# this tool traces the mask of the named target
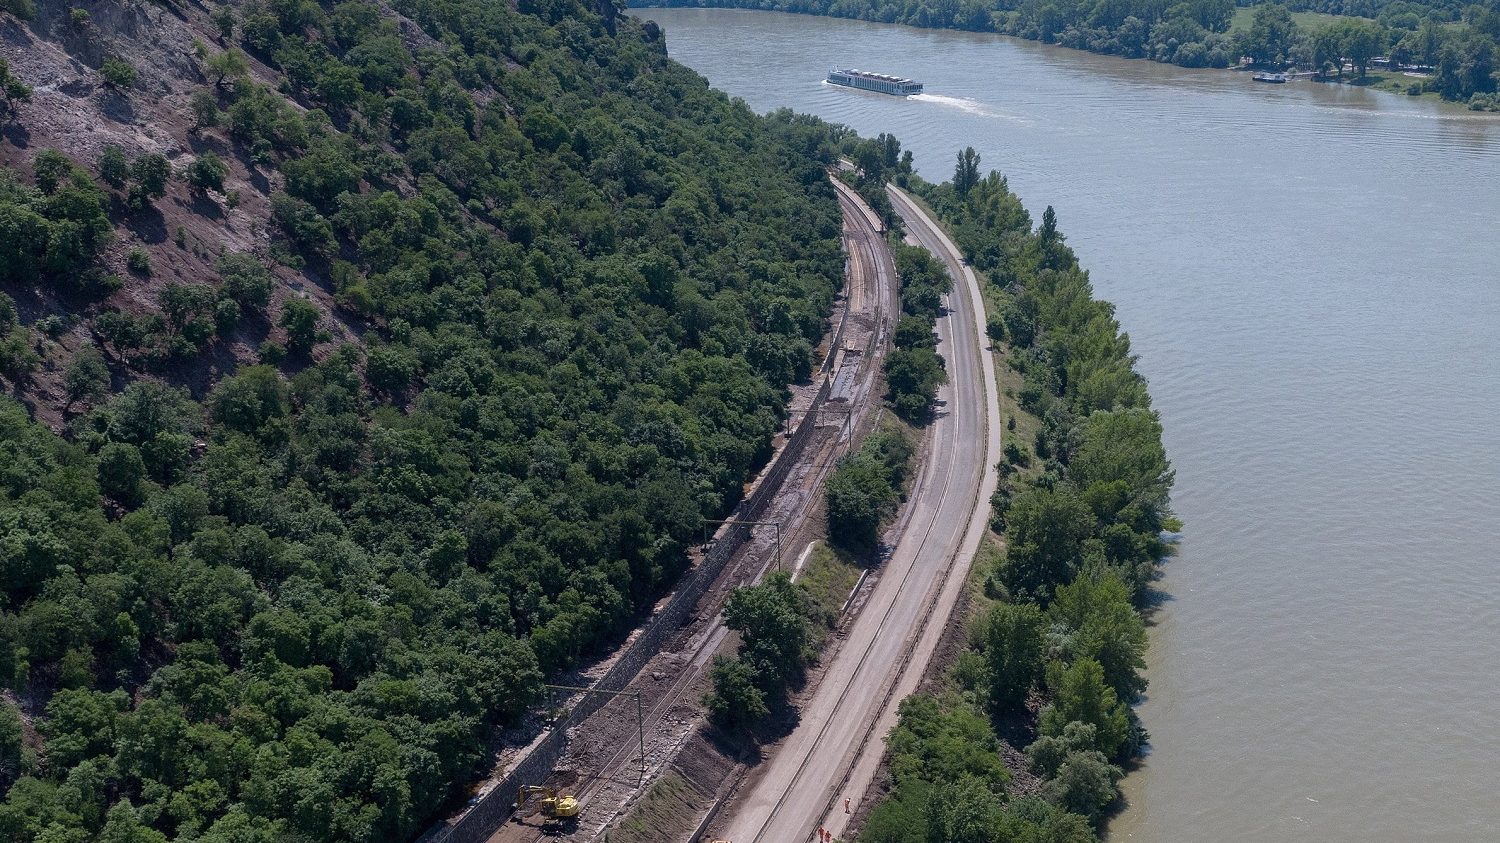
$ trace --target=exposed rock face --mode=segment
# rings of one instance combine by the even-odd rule
[[[214,88],[200,58],[223,50],[208,7],[116,0],[73,4],[56,0],[40,0],[30,22],[0,12],[0,52],[14,76],[32,88],[31,101],[20,103],[0,131],[0,163],[29,183],[36,154],[53,148],[95,175],[106,147],[118,147],[129,160],[150,152],[165,156],[177,174],[204,152],[215,153],[229,165],[223,191],[193,192],[181,177],[170,179],[165,196],[136,211],[115,195],[108,213],[116,231],[100,260],[101,269],[122,279],[123,285],[107,298],[83,301],[60,290],[0,284],[0,290],[15,299],[24,325],[55,316],[65,327],[36,337],[40,363],[25,382],[0,382],[41,420],[59,429],[71,412],[60,382],[70,359],[84,346],[98,343],[89,318],[111,309],[128,314],[156,313],[160,294],[167,284],[216,283],[216,259],[225,252],[251,252],[264,257],[269,247],[270,194],[282,186],[274,168],[258,166],[221,128],[195,129],[189,100],[196,91]],[[254,359],[260,342],[278,338],[273,319],[251,317],[195,358],[143,368],[103,351],[116,377],[149,377],[188,387],[198,398],[222,375]],[[317,305],[335,340],[357,337],[334,310],[328,281],[266,261],[278,278],[269,313],[275,314],[288,296],[307,298]],[[100,68],[111,58],[123,60],[136,72],[132,84],[123,90],[108,84]],[[276,91],[281,76],[248,55],[249,78]],[[437,44],[410,20],[398,19],[400,31],[408,45],[431,46]],[[125,260],[132,250],[144,250],[150,258],[150,275],[129,272]]]

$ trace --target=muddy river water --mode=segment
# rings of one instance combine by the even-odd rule
[[[1008,179],[1036,217],[1050,203],[1101,296],[1114,302],[1148,378],[1178,478],[1173,502],[1188,528],[1161,584],[1167,598],[1155,618],[1142,717],[1152,735],[1150,755],[1124,783],[1130,805],[1110,828],[1115,841],[1371,841],[1500,839],[1500,351],[1500,120],[1421,100],[1316,82],[1258,86],[1245,75],[1120,60],[999,37],[758,12],[702,10],[640,10],[663,25],[670,53],[758,111],[789,107],[850,125],[863,134],[895,133],[930,180],[950,178],[957,149],[970,144]],[[920,79],[927,93],[906,100],[823,84],[832,66],[852,66]]]

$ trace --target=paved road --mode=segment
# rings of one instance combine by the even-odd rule
[[[938,322],[939,350],[948,365],[949,382],[940,392],[939,416],[930,429],[930,452],[915,486],[905,527],[871,595],[802,713],[801,721],[735,802],[721,836],[738,843],[797,843],[813,839],[819,826],[843,829],[843,799],[859,800],[873,774],[897,704],[915,687],[961,589],[963,576],[985,529],[988,498],[996,483],[993,461],[999,452],[999,415],[991,357],[982,349],[983,318],[976,277],[959,263],[957,250],[905,195],[893,190],[892,199],[915,238],[945,261],[957,281],[948,301],[949,313]]]
[[[898,307],[895,268],[878,228],[879,221],[853,191],[835,181],[844,218],[843,245],[848,258],[845,315],[835,327],[833,382],[824,417],[806,421],[820,427],[761,518],[781,524],[788,564],[796,557],[801,527],[836,456],[846,452],[857,427],[863,428],[880,402],[877,374],[893,333]],[[544,839],[595,840],[623,813],[641,789],[635,703],[627,697],[601,708],[573,738],[558,769],[574,770],[583,777],[575,783],[554,782],[579,798],[585,809],[569,833],[541,827],[539,816],[525,824],[505,823],[489,837],[487,843],[533,843]],[[731,563],[712,592],[699,603],[699,611],[713,620],[694,632],[680,646],[667,646],[641,672],[640,676],[665,675],[673,677],[669,684],[637,679],[631,687],[643,689],[648,785],[676,756],[689,734],[681,724],[694,721],[701,692],[697,681],[727,633],[717,609],[731,586],[758,579],[772,563],[772,531],[758,532],[741,551],[745,564]],[[716,783],[699,782],[709,794]]]

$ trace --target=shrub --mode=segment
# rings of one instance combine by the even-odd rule
[[[938,386],[947,380],[942,358],[931,348],[896,349],[889,354],[883,367],[893,408],[900,417],[914,424],[922,424],[930,419]]]
[[[222,256],[217,263],[217,268],[224,281],[225,290],[231,298],[242,306],[262,311],[269,304],[273,283],[273,276],[254,256],[246,253],[229,252]]]
[[[150,255],[144,248],[134,247],[129,252],[126,260],[127,268],[132,272],[139,275],[150,276],[152,269]]]
[[[33,21],[36,15],[36,8],[33,0],[0,0],[0,10],[7,11],[23,21]]]
[[[68,326],[68,319],[60,314],[50,314],[37,320],[34,324],[34,329],[51,339],[56,339],[64,333]]]
[[[118,57],[111,57],[104,60],[100,72],[107,86],[117,89],[127,89],[133,86],[137,75],[136,70],[128,63]]]
[[[273,194],[271,199],[273,219],[278,223],[291,241],[305,249],[315,252],[320,252],[330,249],[335,242],[331,224],[308,203],[283,193]]]
[[[401,347],[393,346],[384,346],[371,351],[366,362],[366,374],[372,386],[388,393],[396,392],[408,386],[415,375],[417,367],[417,361],[415,355]]]
[[[14,329],[0,338],[0,374],[13,384],[24,381],[36,367],[40,359],[32,347],[30,332],[23,329]]]
[[[162,198],[165,194],[166,184],[171,175],[171,167],[165,156],[155,153],[147,153],[135,159],[130,168],[131,177],[134,183],[129,193],[128,201],[132,208],[139,210],[149,205],[151,200]]]
[[[215,152],[207,151],[194,160],[186,169],[184,177],[193,190],[200,193],[210,189],[221,192],[224,188],[224,180],[229,172],[229,167]]]
[[[1024,703],[1031,689],[1042,673],[1044,620],[1040,610],[1033,604],[997,604],[983,620],[980,636],[984,644],[983,650],[988,661],[989,700],[996,713],[1004,713],[1017,708]]]
[[[218,124],[220,114],[217,99],[214,94],[207,89],[199,89],[192,94],[189,105],[190,110],[194,116],[193,130],[196,131],[201,129],[214,127]]]
[[[228,428],[249,434],[256,434],[269,422],[285,415],[289,408],[286,386],[274,369],[267,366],[246,367],[235,375],[224,379],[215,386],[209,398],[210,412],[215,421]]]
[[[226,4],[215,9],[210,18],[215,25],[221,39],[228,40],[232,35],[236,20],[234,9]]]
[[[1094,748],[1111,758],[1124,747],[1129,736],[1129,722],[1126,705],[1119,701],[1113,688],[1105,683],[1103,669],[1096,660],[1080,657],[1070,667],[1062,668],[1056,663],[1048,668],[1048,678],[1055,694],[1054,701],[1042,710],[1038,727],[1043,735],[1054,736],[1064,735],[1067,725],[1076,721],[1095,726],[1096,742]]]
[[[107,393],[110,382],[110,374],[99,352],[90,345],[76,353],[64,374],[64,387],[70,403],[87,399],[96,399]]]
[[[716,656],[711,669],[712,690],[704,696],[703,703],[713,721],[723,728],[731,729],[749,726],[769,713],[764,692],[757,685],[758,676],[754,668],[742,659]]]
[[[117,146],[111,145],[104,148],[99,161],[100,178],[107,184],[116,189],[124,189],[129,176],[129,164],[121,148]]]
[[[60,152],[54,149],[44,149],[39,151],[33,160],[33,170],[37,188],[43,193],[50,195],[57,190],[61,181],[70,174],[73,168],[72,162]]]
[[[232,48],[210,57],[205,64],[208,74],[214,76],[216,86],[222,87],[226,81],[238,81],[247,75],[249,71],[248,61],[244,53],[236,49]]]
[[[270,340],[266,340],[258,347],[258,359],[265,365],[277,365],[285,360],[287,353],[286,348],[280,344]]]
[[[241,314],[240,305],[232,299],[225,298],[217,301],[214,307],[214,316],[215,332],[221,337],[227,337],[231,335],[237,326]]]
[[[1067,811],[1085,816],[1090,822],[1098,823],[1102,817],[1104,810],[1116,798],[1116,784],[1123,772],[1097,751],[1076,751],[1068,754],[1057,770],[1056,776],[1043,786],[1042,796]]]
[[[1030,457],[1026,450],[1016,440],[1008,438],[1003,447],[1003,454],[1007,462],[1012,465],[1023,467],[1029,466],[1030,462]]]
[[[144,461],[138,448],[128,443],[113,442],[104,446],[98,454],[97,470],[100,487],[106,494],[127,505],[133,505],[139,502],[142,496],[141,489],[146,473]]]
[[[14,109],[15,103],[29,101],[32,94],[32,89],[21,81],[10,74],[8,63],[0,57],[0,116],[4,116]],[[0,9],[6,8],[4,0],[0,0]]]
[[[311,349],[317,339],[317,329],[320,313],[316,306],[302,298],[292,298],[287,300],[278,324],[286,331],[289,349],[296,352],[305,353]]]

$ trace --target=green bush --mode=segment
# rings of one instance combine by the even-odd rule
[[[225,82],[237,82],[247,76],[249,71],[248,59],[243,52],[234,48],[230,48],[222,52],[210,56],[206,62],[206,69],[209,75],[215,76],[215,84],[221,88]]]
[[[40,357],[34,350],[30,332],[24,329],[13,329],[0,337],[0,375],[15,385],[25,381],[40,362]]]
[[[825,495],[829,537],[833,543],[856,553],[869,553],[875,550],[879,540],[878,531],[882,520],[890,515],[901,495],[901,487],[912,452],[910,444],[898,433],[877,433],[867,438],[858,452],[841,460],[825,484]]]
[[[221,39],[228,39],[232,36],[236,20],[234,9],[228,5],[223,5],[215,9],[210,16]]]
[[[64,375],[64,386],[69,402],[97,399],[108,393],[110,382],[109,371],[98,351],[91,347],[84,347],[75,354]]]
[[[44,149],[39,151],[33,160],[33,170],[37,188],[43,193],[50,195],[56,192],[59,186],[73,170],[74,166],[68,158],[55,149]]]
[[[287,358],[287,350],[283,345],[267,339],[258,347],[257,356],[261,363],[273,366],[278,365]]]
[[[7,11],[24,21],[31,21],[35,19],[36,11],[34,0],[0,0],[0,10]]]
[[[0,117],[7,117],[13,113],[17,104],[29,101],[32,95],[32,89],[17,78],[11,75],[8,63],[4,59],[0,59]],[[31,0],[0,0],[0,9],[6,8],[7,2],[12,3],[23,2],[29,4]]]
[[[1042,791],[1042,796],[1067,811],[1083,816],[1093,823],[1100,823],[1104,811],[1117,797],[1116,784],[1123,774],[1119,768],[1109,763],[1100,752],[1070,752],[1058,768],[1054,777],[1047,782]]]
[[[765,694],[758,685],[758,676],[753,668],[742,659],[715,656],[710,673],[713,689],[702,699],[712,721],[725,729],[736,729],[752,725],[768,714]]]
[[[199,89],[192,93],[189,104],[189,108],[194,118],[192,130],[196,131],[217,126],[220,119],[220,112],[217,98],[209,89]]]
[[[282,193],[276,193],[271,198],[273,219],[282,229],[293,243],[311,252],[320,253],[330,250],[334,242],[332,225],[310,204]]]
[[[924,424],[930,420],[935,405],[937,388],[947,380],[943,359],[931,348],[895,349],[888,354],[882,368],[888,387],[888,397],[896,414],[912,424]]]
[[[311,350],[317,339],[317,328],[321,315],[317,307],[307,300],[293,297],[288,299],[284,305],[278,324],[286,333],[288,350],[298,353],[305,353]]]
[[[0,171],[0,264],[0,280],[30,282],[49,277],[69,286],[78,286],[99,251],[109,240],[112,228],[105,210],[105,196],[88,175],[54,150],[41,150],[33,161],[39,190],[28,189],[19,183],[13,170]]]
[[[371,350],[366,365],[366,373],[373,387],[388,393],[397,392],[409,386],[417,371],[418,361],[411,352],[396,346],[385,346]]]
[[[219,258],[216,267],[224,282],[225,289],[230,297],[244,307],[264,312],[270,301],[274,280],[272,275],[258,259],[248,253],[228,252]]]
[[[129,177],[129,164],[123,151],[118,146],[110,145],[104,148],[99,161],[100,177],[107,184],[116,189],[123,189]]]
[[[1033,603],[997,604],[979,625],[981,649],[987,660],[990,684],[988,690],[990,704],[997,713],[1007,713],[1020,707],[1042,675],[1043,659],[1043,638],[1047,628],[1041,612]]]
[[[1105,683],[1103,669],[1096,660],[1081,657],[1065,668],[1055,663],[1049,670],[1048,683],[1054,694],[1053,702],[1044,708],[1038,721],[1041,734],[1051,736],[1062,735],[1067,725],[1076,721],[1091,725],[1097,730],[1095,747],[1108,758],[1113,758],[1124,747],[1129,736],[1129,720],[1125,704],[1119,701],[1114,690]]]
[[[216,154],[208,150],[195,159],[185,170],[184,177],[193,190],[200,193],[211,189],[220,192],[224,191],[224,180],[229,173],[229,166]]]
[[[127,268],[135,274],[150,276],[152,269],[150,255],[144,248],[134,247],[128,252],[126,260]]]
[[[128,506],[138,504],[143,496],[142,485],[146,475],[146,468],[138,448],[128,443],[112,442],[103,447],[98,455],[98,483],[105,494]]]
[[[116,89],[128,89],[133,86],[137,75],[135,68],[123,60],[117,57],[110,57],[105,59],[100,69],[106,85]]]

